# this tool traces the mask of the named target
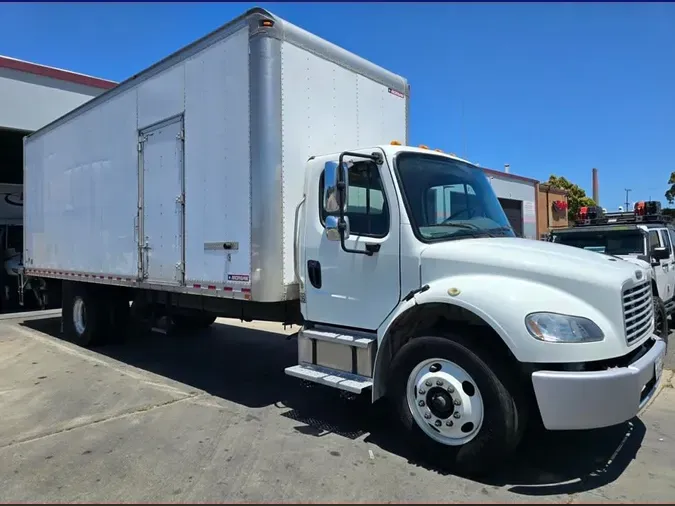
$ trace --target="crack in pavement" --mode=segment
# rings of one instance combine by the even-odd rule
[[[78,429],[97,425],[114,420],[122,419],[159,409],[181,402],[195,400],[208,394],[199,393],[198,394],[188,395],[179,399],[173,399],[161,403],[143,406],[112,415],[102,416],[86,422],[74,424],[58,430],[44,434],[27,437],[23,439],[15,440],[0,446],[1,450],[23,444],[37,441]]]

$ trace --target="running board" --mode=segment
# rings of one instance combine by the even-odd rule
[[[377,337],[375,333],[369,333],[350,330],[346,332],[342,329],[325,326],[315,326],[311,328],[302,328],[298,334],[298,363],[313,366],[317,366],[362,377],[372,377],[374,370],[374,365],[377,347]]]
[[[371,379],[363,376],[348,373],[325,367],[314,365],[298,365],[285,368],[285,373],[290,376],[315,383],[335,388],[356,394],[360,394],[371,388],[373,383]]]

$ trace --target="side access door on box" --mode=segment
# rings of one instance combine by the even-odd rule
[[[185,205],[184,182],[184,135],[183,116],[178,116],[139,130],[139,278],[149,283],[169,285],[184,285],[184,221]]]

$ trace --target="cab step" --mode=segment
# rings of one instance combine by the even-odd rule
[[[371,379],[366,377],[316,365],[302,364],[300,365],[292,366],[285,369],[285,373],[290,376],[315,383],[320,384],[356,394],[360,394],[371,388],[373,383]]]
[[[377,347],[377,337],[375,333],[356,331],[322,325],[315,325],[310,327],[303,327],[298,334],[298,363],[302,365],[317,366],[366,378],[372,378]]]
[[[353,346],[359,348],[368,348],[376,340],[376,336],[364,333],[353,333],[347,334],[330,330],[325,330],[320,327],[309,329],[304,329],[298,332],[305,338],[327,342],[331,342],[348,346]]]

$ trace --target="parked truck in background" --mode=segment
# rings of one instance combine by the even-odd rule
[[[584,429],[618,424],[633,417],[654,393],[660,380],[665,345],[653,332],[650,271],[622,260],[551,243],[516,238],[488,180],[479,167],[454,156],[408,145],[408,81],[260,9],[256,8],[25,138],[25,275],[63,281],[63,330],[71,340],[88,347],[125,334],[130,324],[161,318],[184,328],[207,327],[219,316],[297,324],[298,364],[285,369],[290,376],[357,394],[366,393],[372,400],[391,399],[404,434],[436,456],[438,464],[464,473],[484,471],[517,448],[529,421],[539,419],[550,430]],[[639,325],[627,332],[627,317],[635,307],[645,314]]]
[[[599,206],[581,208],[571,227],[552,231],[550,238],[552,242],[580,248],[624,259],[641,267],[649,267],[652,273],[651,282],[655,324],[655,332],[668,344],[669,326],[668,321],[675,311],[675,229],[670,219],[662,214],[660,201],[644,201],[635,203],[633,211],[607,212]],[[634,325],[638,325],[637,315],[631,319]]]

